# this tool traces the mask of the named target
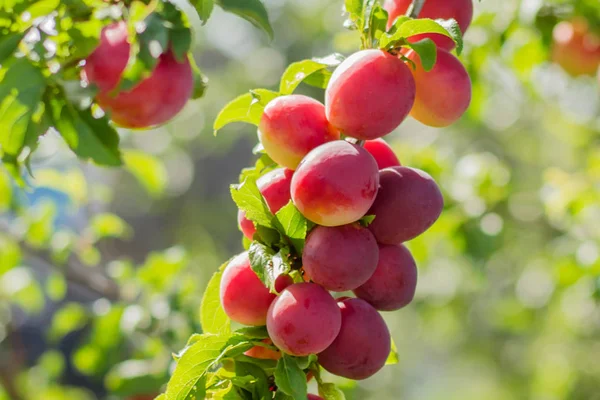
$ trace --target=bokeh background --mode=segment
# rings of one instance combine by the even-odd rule
[[[600,89],[596,77],[571,77],[549,60],[552,26],[575,13],[585,13],[593,29],[599,30],[600,6],[597,1],[476,0],[476,14],[461,57],[473,78],[473,103],[462,121],[448,129],[431,129],[409,119],[388,138],[404,165],[426,170],[441,184],[447,204],[441,219],[428,233],[408,244],[420,267],[416,302],[401,311],[385,314],[398,348],[400,363],[359,384],[338,379],[349,400],[415,400],[600,399]],[[236,227],[236,207],[229,197],[228,184],[236,182],[240,169],[253,163],[252,149],[257,141],[254,126],[230,125],[214,138],[211,124],[222,105],[251,88],[274,88],[288,63],[334,52],[349,54],[359,47],[355,34],[342,28],[341,0],[267,0],[267,5],[276,33],[274,41],[239,18],[217,10],[206,26],[197,29],[195,58],[211,82],[206,97],[192,102],[170,125],[147,132],[121,132],[126,153],[126,169],[102,169],[77,161],[52,131],[44,137],[32,165],[34,176],[25,190],[14,185],[0,168],[0,400],[151,399],[167,381],[173,354],[182,348],[190,334],[201,331],[198,309],[204,286],[220,263],[242,250],[241,234]],[[300,91],[322,99],[322,91],[301,86]]]

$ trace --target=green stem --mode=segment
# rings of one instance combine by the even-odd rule
[[[426,0],[413,0],[412,4],[411,5],[407,11],[407,16],[411,17],[412,18],[417,18],[419,15],[424,5]]]

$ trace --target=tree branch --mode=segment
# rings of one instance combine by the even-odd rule
[[[411,5],[407,11],[407,16],[411,17],[412,18],[417,18],[421,12],[426,0],[413,0],[412,4]]]

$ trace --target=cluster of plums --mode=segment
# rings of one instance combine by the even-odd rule
[[[276,98],[266,106],[258,127],[259,138],[266,152],[280,167],[258,178],[257,185],[271,212],[275,213],[291,200],[301,213],[316,225],[308,234],[301,257],[304,282],[295,282],[287,275],[279,276],[275,283],[276,294],[269,291],[252,270],[247,252],[240,254],[229,263],[222,276],[220,292],[222,306],[231,320],[248,325],[266,325],[270,338],[267,342],[278,350],[262,346],[251,349],[247,356],[277,359],[282,352],[296,356],[317,354],[320,365],[332,374],[358,380],[370,377],[384,366],[391,347],[390,333],[379,311],[398,310],[411,302],[415,294],[417,273],[415,261],[404,243],[422,234],[438,219],[443,207],[442,194],[433,179],[423,171],[403,166],[382,137],[394,130],[409,114],[423,123],[432,126],[446,126],[458,120],[468,107],[471,96],[471,84],[468,74],[457,58],[450,53],[453,43],[440,35],[429,35],[439,47],[436,67],[426,73],[420,65],[418,55],[411,51],[404,54],[418,66],[413,70],[400,58],[382,50],[361,50],[343,61],[334,72],[326,88],[324,104],[303,95],[289,95]],[[239,227],[250,241],[254,238],[256,227],[240,209],[238,216]],[[410,1],[386,2],[392,20],[410,5]],[[464,30],[472,17],[472,4],[468,0],[467,17],[457,19]],[[356,297],[334,298],[329,292],[353,292]],[[370,224],[360,224],[364,216],[376,216]],[[456,15],[436,15],[435,18],[457,18]],[[343,141],[341,134],[354,139]],[[436,4],[436,0],[430,0],[426,4]]]
[[[168,50],[161,55],[153,71],[130,90],[116,90],[129,61],[131,45],[128,40],[128,31],[126,22],[122,21],[107,26],[102,31],[98,46],[86,60],[83,73],[84,80],[89,84],[95,85],[98,91],[94,101],[109,115],[111,120],[120,126],[133,129],[142,129],[160,125],[170,120],[181,111],[191,97],[194,86],[194,80],[191,66],[187,57],[183,60],[177,60],[172,51]]]

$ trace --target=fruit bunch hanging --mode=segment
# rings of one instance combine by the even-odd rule
[[[417,266],[405,243],[427,231],[441,215],[444,203],[439,186],[426,172],[403,165],[382,138],[394,131],[409,115],[430,127],[444,127],[456,122],[468,108],[471,97],[471,83],[467,72],[452,50],[462,50],[461,33],[468,28],[473,11],[471,0],[427,0],[421,15],[436,19],[412,18],[424,2],[397,1],[375,2],[345,1],[351,27],[360,31],[362,49],[346,58],[338,54],[292,64],[284,73],[278,92],[258,88],[230,102],[215,120],[215,132],[230,122],[246,122],[258,125],[257,165],[242,171],[239,184],[231,186],[232,197],[239,208],[238,221],[246,250],[225,263],[212,279],[203,299],[201,320],[205,334],[193,336],[179,361],[166,392],[167,399],[220,398],[224,392],[244,399],[320,399],[307,393],[307,381],[315,376],[323,399],[343,399],[343,392],[321,378],[321,369],[342,377],[357,380],[369,378],[395,358],[391,336],[380,312],[399,310],[412,302],[417,284]],[[324,104],[310,97],[292,93],[302,83],[326,89]],[[232,332],[231,321],[241,327]]]

